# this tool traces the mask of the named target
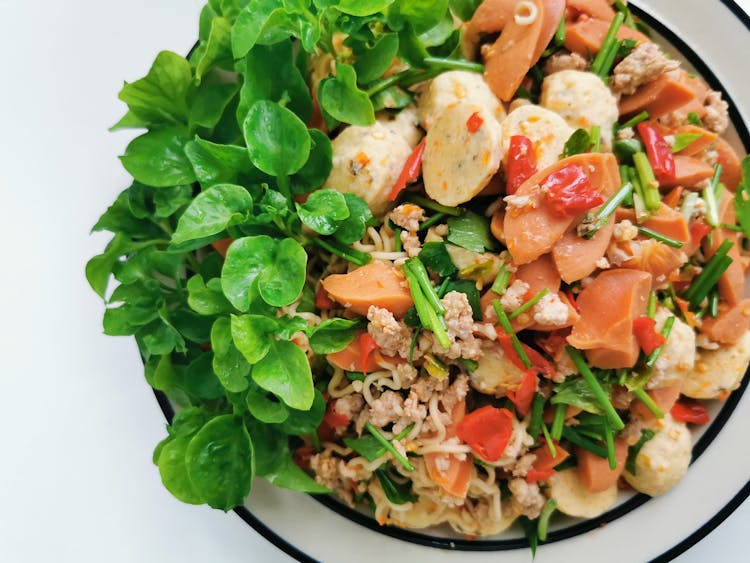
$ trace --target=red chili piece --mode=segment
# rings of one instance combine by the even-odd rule
[[[479,115],[478,111],[471,114],[466,123],[467,129],[470,134],[473,134],[477,132],[484,122],[483,118]]]
[[[655,125],[646,122],[642,122],[637,125],[637,129],[643,141],[646,148],[647,155],[655,176],[659,183],[666,183],[673,182],[676,178],[676,172],[675,161],[671,146],[667,143],[661,132]]]
[[[645,354],[649,354],[661,346],[666,342],[666,338],[655,329],[655,319],[646,316],[642,316],[633,320],[633,332],[641,348]]]
[[[371,335],[367,332],[362,332],[359,338],[360,366],[361,365],[363,369],[363,373],[367,375],[367,367],[369,358],[372,352],[379,347]]]
[[[398,195],[406,186],[409,183],[417,180],[421,174],[421,170],[423,154],[425,149],[426,137],[423,137],[420,143],[417,145],[408,158],[389,196],[389,201],[395,201]]]
[[[696,248],[701,243],[702,239],[712,231],[712,227],[708,226],[703,220],[698,220],[700,221],[695,221],[690,224],[689,230],[691,237],[691,245]]]
[[[506,192],[509,195],[514,194],[523,183],[537,172],[537,166],[536,157],[531,140],[527,137],[522,135],[511,136],[508,152],[508,158],[506,170],[507,175]]]
[[[554,374],[555,370],[551,363],[533,348],[521,342],[521,344],[531,364],[531,370],[536,374],[541,374],[551,378]],[[527,369],[521,359],[516,352],[513,346],[511,337],[505,333],[502,327],[496,327],[496,332],[498,341],[502,348],[504,353],[511,361],[515,366],[524,371]]]
[[[604,203],[604,198],[591,184],[590,180],[581,166],[570,164],[552,173],[543,180],[541,186],[546,195],[547,201],[555,212],[561,215],[577,215]]]
[[[521,417],[526,415],[530,411],[532,402],[537,388],[538,378],[532,368],[526,371],[524,378],[516,391],[508,391],[507,396],[515,406],[518,413]]]
[[[456,428],[456,435],[467,444],[483,459],[490,461],[498,461],[506,449],[512,435],[513,429],[512,423],[513,419],[512,413],[506,409],[499,409],[488,405],[466,415],[458,424]]]
[[[540,481],[545,481],[554,475],[556,471],[553,469],[535,469],[532,467],[527,473],[525,479],[527,483],[534,483]]]
[[[674,404],[670,412],[675,420],[676,420],[688,423],[701,424],[699,425],[706,424],[710,421],[710,418],[705,407],[697,401],[683,398]]]
[[[334,307],[334,303],[329,297],[323,286],[321,285],[316,295],[315,305],[318,310],[329,310]]]

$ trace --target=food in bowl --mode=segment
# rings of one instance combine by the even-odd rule
[[[105,333],[135,336],[145,363],[146,381],[180,408],[153,456],[166,487],[180,500],[227,510],[244,503],[254,476],[306,493],[331,493],[352,506],[369,504],[378,523],[420,529],[446,523],[468,537],[497,535],[519,520],[533,543],[544,539],[553,512],[590,519],[612,508],[622,487],[657,496],[677,485],[690,464],[693,427],[711,422],[704,402],[723,399],[739,386],[750,359],[750,301],[744,298],[746,238],[750,224],[747,164],[722,136],[729,125],[727,102],[653,43],[622,1],[523,0],[418,4],[385,0],[361,3],[211,2],[202,11],[199,43],[188,58],[161,52],[147,76],[124,87],[120,95],[130,109],[116,127],[145,127],[148,131],[132,141],[121,160],[134,179],[94,227],[116,233],[106,250],[86,266],[90,284],[106,300]],[[111,275],[120,285],[107,292]]]

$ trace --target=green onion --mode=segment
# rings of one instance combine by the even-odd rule
[[[451,282],[451,278],[445,278],[437,290],[437,294],[440,298],[444,297]]]
[[[663,351],[665,344],[664,344],[650,353],[646,361],[646,365],[649,367],[653,367]],[[675,321],[675,316],[669,316],[665,321],[661,331],[661,334],[666,338],[668,338],[670,334]]]
[[[350,248],[334,240],[325,240],[321,238],[313,238],[313,242],[327,251],[356,265],[361,266],[368,264],[372,260],[372,256],[368,253],[358,251]]]
[[[547,428],[546,424],[542,423],[541,427],[546,443],[551,454],[553,458],[557,456],[556,448],[553,440]]]
[[[413,354],[421,329],[418,327],[415,331],[413,336],[411,340],[409,352],[409,364],[413,366]]]
[[[615,192],[595,214],[581,222],[581,226],[586,225],[581,230],[583,231],[582,236],[587,239],[591,238],[602,228],[607,225],[611,216],[616,210],[631,194],[633,190],[633,186],[631,182],[626,182]]]
[[[614,50],[615,54],[619,46],[616,37],[617,33],[623,22],[625,17],[623,13],[618,12],[610,25],[599,52],[592,63],[591,71],[603,78],[609,71],[609,67],[604,67],[610,57],[610,52]],[[610,58],[614,61],[614,55]],[[610,61],[609,66],[612,66]]]
[[[732,258],[726,255],[734,243],[729,240],[725,240],[719,247],[711,258],[705,265],[703,269],[693,281],[684,295],[693,309],[697,309],[724,272],[732,262]]]
[[[527,433],[534,438],[536,438],[541,430],[544,402],[545,404],[545,398],[541,393],[536,393],[532,402],[530,419],[527,430]]]
[[[405,198],[406,201],[413,203],[427,209],[440,213],[453,216],[458,216],[461,214],[461,210],[457,208],[442,205],[432,200],[412,193],[408,193]]]
[[[563,46],[565,42],[566,34],[566,19],[564,13],[561,18],[555,33],[554,40],[555,45],[559,46]]]
[[[655,178],[652,168],[645,153],[640,152],[633,155],[633,160],[636,167],[643,192],[643,200],[647,210],[653,212],[658,210],[661,203],[658,188],[659,185]]]
[[[369,422],[366,422],[365,427],[368,431],[386,450],[392,454],[397,461],[408,471],[414,471],[414,467],[410,463],[406,457],[396,450],[392,443],[388,440]]]
[[[516,334],[513,329],[507,316],[499,300],[493,300],[492,305],[497,315],[499,323],[505,332],[510,336],[512,345],[517,354],[527,370],[532,365]]]
[[[649,295],[649,299],[647,305],[647,316],[651,318],[655,317],[657,301],[657,296],[655,291],[651,291]]]
[[[419,284],[425,296],[430,304],[437,313],[441,315],[445,313],[445,308],[442,304],[433,286],[428,273],[424,265],[418,257],[409,258],[402,267],[411,269]]]
[[[538,539],[541,541],[546,541],[548,533],[549,521],[557,506],[557,502],[554,498],[550,498],[545,504],[538,518]]]
[[[617,465],[615,454],[615,450],[613,434],[610,426],[608,421],[605,417],[603,420],[604,426],[604,434],[605,442],[607,449],[607,457],[609,464],[610,469],[615,470]]]
[[[399,227],[395,227],[393,228],[394,232],[394,241],[395,251],[400,252],[403,250],[402,245],[401,236],[400,236],[402,231],[404,230]]]
[[[687,119],[688,123],[701,127],[703,126],[703,122],[702,121],[696,112],[689,112],[687,116]]]
[[[630,139],[626,139],[616,140],[613,145],[613,151],[620,162],[632,162],[632,156],[638,152],[643,152],[644,148],[641,142],[638,139],[632,138]],[[621,180],[625,183],[625,178]]]
[[[442,70],[462,70],[480,73],[484,73],[484,65],[474,62],[449,58],[435,57],[424,57],[423,62],[430,67],[439,68]]]
[[[511,273],[506,267],[504,262],[500,267],[499,271],[491,287],[491,291],[499,295],[504,293],[506,289]]]
[[[446,349],[450,347],[451,343],[443,323],[444,322],[437,312],[431,305],[428,299],[423,292],[418,279],[413,270],[405,262],[403,270],[408,282],[416,310],[423,327],[432,331],[439,344]]]
[[[564,426],[562,436],[567,440],[575,445],[592,452],[599,457],[607,459],[608,455],[606,448],[599,445],[578,433],[572,426]]]
[[[517,317],[534,306],[543,297],[549,293],[549,288],[544,288],[534,296],[528,301],[523,304],[517,309],[512,312],[508,315],[509,321]]]
[[[683,247],[683,243],[674,239],[673,239],[646,227],[638,226],[638,230],[639,234],[643,235],[663,243],[671,247],[679,249]]]
[[[420,226],[418,230],[420,231],[424,231],[428,229],[432,226],[441,221],[448,215],[441,212],[433,215],[423,222]]]
[[[562,437],[563,428],[564,428],[565,417],[567,410],[567,405],[563,403],[557,404],[551,428],[551,435],[553,439],[558,440]]]
[[[578,350],[570,346],[565,346],[568,354],[576,366],[579,372],[586,381],[614,429],[618,431],[624,429],[624,424],[598,381],[582,357]]]
[[[643,388],[636,388],[632,390],[635,397],[644,404],[649,411],[657,418],[660,419],[664,417],[664,413],[653,400]]]
[[[619,126],[619,129],[630,128],[635,127],[639,123],[645,121],[649,119],[649,113],[644,110],[637,114],[629,120],[623,124]]]
[[[617,10],[625,15],[624,25],[625,25],[633,29],[637,29],[636,23],[629,9],[623,0],[615,0],[614,6]]]
[[[718,291],[715,289],[710,292],[708,297],[709,301],[708,309],[709,311],[709,315],[714,318],[718,317],[718,312],[719,298]]]
[[[689,192],[683,199],[680,209],[680,211],[687,223],[689,223],[695,210],[695,206],[697,202],[699,195],[695,192]]]
[[[702,196],[706,203],[706,212],[705,216],[707,224],[713,227],[717,227],[720,222],[717,197],[717,189],[722,171],[722,165],[718,163],[715,167],[714,175],[709,186],[702,190]]]
[[[314,448],[317,453],[321,452],[322,450],[320,439],[320,438],[317,431],[310,433],[310,436],[312,440]]]
[[[591,146],[591,152],[600,152],[601,134],[601,128],[597,125],[593,125],[590,132]]]
[[[600,72],[598,73],[601,78],[606,79],[610,73],[615,60],[618,54],[623,47],[623,41],[615,41],[612,45],[607,52],[603,62],[601,68]]]

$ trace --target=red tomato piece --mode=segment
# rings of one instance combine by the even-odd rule
[[[707,424],[710,420],[710,418],[705,407],[697,401],[683,398],[674,404],[674,405],[670,411],[674,419],[683,422],[697,424]]]
[[[633,332],[643,352],[648,355],[661,346],[666,342],[666,338],[655,329],[655,319],[646,316],[642,316],[633,320]]]
[[[519,387],[516,391],[509,391],[507,394],[508,398],[513,402],[519,415],[524,416],[530,411],[531,405],[537,388],[538,378],[534,371],[530,369],[526,373]]]
[[[510,140],[506,172],[507,176],[506,193],[510,195],[514,194],[523,183],[537,172],[537,166],[536,155],[534,151],[532,143],[528,137],[521,135],[513,135]]]
[[[604,203],[604,197],[593,187],[589,178],[582,167],[576,164],[570,164],[553,172],[542,181],[541,186],[546,195],[546,200],[555,212],[561,215],[577,215]]]
[[[545,481],[552,477],[556,472],[554,469],[536,469],[532,467],[526,475],[525,479],[527,483],[535,483],[539,481]]]
[[[666,141],[660,130],[653,124],[646,122],[642,122],[637,125],[637,129],[644,143],[647,155],[655,176],[657,180],[661,183],[667,184],[675,181],[676,175],[676,169],[675,160],[671,147]]]
[[[488,405],[466,415],[458,424],[456,428],[456,434],[460,439],[471,447],[481,458],[491,462],[499,460],[509,443],[513,430],[512,426],[513,416],[509,410],[496,408]]]

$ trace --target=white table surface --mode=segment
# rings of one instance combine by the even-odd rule
[[[100,332],[102,304],[87,286],[83,272],[86,259],[102,250],[108,236],[89,236],[90,227],[128,180],[117,159],[133,133],[108,134],[107,127],[117,121],[125,109],[116,97],[123,81],[142,77],[159,49],[187,52],[194,40],[201,0],[131,0],[124,2],[93,0],[44,1],[0,0],[0,72],[0,232],[3,248],[0,257],[1,366],[0,381],[0,562],[58,561],[63,562],[278,562],[291,560],[234,515],[179,503],[164,490],[150,458],[151,447],[164,435],[164,419],[149,388],[140,378],[142,368],[133,339],[104,337]],[[735,560],[745,550],[750,522],[750,504],[746,503],[717,529],[677,560],[683,563]],[[739,1],[747,11],[750,0]]]

